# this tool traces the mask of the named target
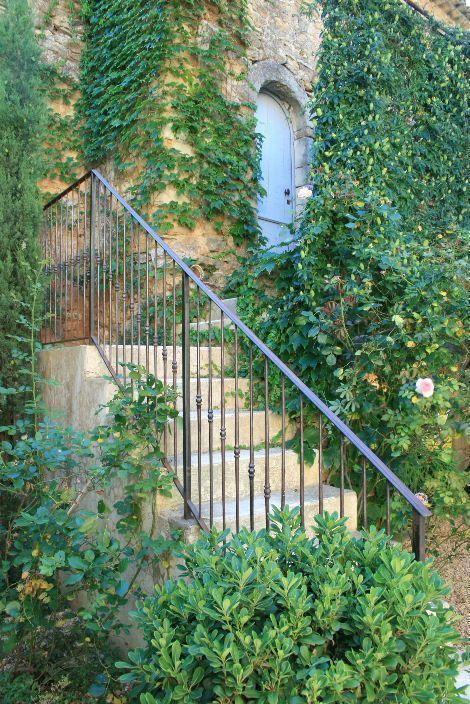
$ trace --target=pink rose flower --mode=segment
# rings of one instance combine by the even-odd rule
[[[418,492],[417,494],[416,492],[416,496],[425,506],[429,507],[430,505],[430,503],[428,495],[422,492]]]
[[[419,378],[416,383],[416,392],[422,395],[423,397],[427,398],[432,396],[434,392],[434,381],[430,378]]]

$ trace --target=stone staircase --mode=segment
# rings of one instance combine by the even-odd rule
[[[236,462],[234,454],[236,417],[235,406],[235,377],[224,377],[225,419],[225,453],[222,457],[221,422],[221,401],[222,381],[220,373],[221,347],[213,344],[210,357],[208,346],[200,346],[201,427],[198,434],[197,389],[197,346],[190,348],[190,390],[191,468],[192,502],[200,508],[201,517],[209,524],[211,488],[212,483],[212,513],[214,526],[222,529],[224,520],[227,528],[236,529],[237,495],[239,526],[250,527],[250,483],[249,476],[250,454],[250,411],[245,406],[245,398],[249,391],[249,380],[243,377],[238,378],[239,399],[238,408],[239,444],[240,450],[238,492],[236,477]],[[91,345],[75,345],[66,347],[54,347],[41,353],[42,374],[58,381],[60,386],[46,387],[45,399],[49,407],[63,414],[70,425],[82,430],[90,429],[104,419],[104,411],[99,409],[107,404],[114,395],[116,387],[97,349]],[[252,424],[254,475],[254,528],[265,527],[265,410],[254,409]],[[271,491],[270,506],[281,506],[283,450],[280,446],[282,418],[269,410],[269,472]],[[300,465],[297,453],[287,447],[284,454],[285,504],[291,506],[299,505]],[[304,469],[305,495],[305,523],[308,528],[319,511],[319,482],[317,463]],[[148,365],[149,370],[163,381],[164,369],[161,346],[157,349],[126,345],[126,361]],[[167,446],[170,463],[181,482],[183,478],[183,441],[182,422],[170,423]],[[183,516],[183,500],[176,489],[171,497],[158,502],[160,517],[171,525]],[[172,360],[177,362],[176,387],[181,393],[182,347],[168,345],[167,384],[172,385]],[[344,511],[350,530],[357,528],[357,500],[355,492],[346,490],[344,494]],[[329,512],[340,512],[340,490],[323,483],[323,509]],[[103,348],[122,373],[120,365],[124,352],[122,345],[117,348]],[[211,455],[208,412],[209,386],[212,385],[213,431]],[[230,351],[226,345],[224,356],[226,368],[230,363]],[[295,429],[287,424],[286,441],[294,435]],[[177,399],[177,408],[182,416],[182,395]],[[221,327],[221,320],[211,322],[211,328]],[[208,321],[199,323],[200,331],[208,328]],[[211,357],[213,375],[209,379],[209,361]],[[225,478],[225,502],[222,494],[223,474]],[[176,432],[176,458],[173,450]]]
[[[236,315],[236,300],[221,300],[172,247],[144,220],[98,170],[92,169],[45,205],[41,239],[47,280],[42,343],[53,346],[42,354],[43,374],[59,381],[59,386],[45,388],[45,399],[51,408],[62,412],[66,422],[78,428],[90,428],[101,420],[95,412],[113,397],[120,374],[120,359],[139,364],[180,390],[185,359],[184,410],[181,398],[176,405],[181,418],[165,432],[168,463],[176,472],[174,497],[158,503],[158,516],[169,516],[167,523],[184,513],[205,529],[208,515],[217,526],[264,525],[265,511],[284,500],[291,505],[302,504],[307,529],[313,515],[322,510],[338,511],[341,506],[352,530],[357,526],[356,494],[345,489],[352,462],[361,469],[360,511],[361,526],[368,527],[368,484],[373,477],[374,491],[380,482],[381,512],[390,528],[391,502],[396,493],[404,499],[410,513],[409,534],[414,555],[421,561],[426,558],[426,521],[432,513],[366,443]],[[318,484],[320,469],[302,466],[287,440],[302,433],[307,441],[314,433],[324,441],[332,433],[341,450],[336,473],[340,488]],[[299,409],[298,428],[284,427],[286,443],[280,441],[281,419],[265,408],[265,399],[287,410],[292,402]],[[272,371],[286,393],[280,404],[281,389],[269,387]],[[248,389],[247,369],[257,375],[260,364],[262,369]],[[238,371],[240,402],[234,401]],[[315,429],[307,426],[314,417]],[[318,462],[324,471],[323,455]]]

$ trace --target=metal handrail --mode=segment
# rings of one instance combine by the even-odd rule
[[[44,206],[44,211],[67,194],[92,174],[109,190],[118,201],[141,226],[162,248],[201,290],[244,334],[291,382],[347,439],[369,462],[401,495],[424,519],[431,516],[431,512],[391,469],[300,379],[268,346],[263,343],[260,339],[194,272],[179,256],[128,203],[99,171],[92,169]]]
[[[318,501],[318,513],[325,511],[323,441],[326,421],[340,433],[339,515],[345,516],[345,481],[347,474],[347,447],[357,451],[362,459],[361,515],[363,527],[368,528],[368,464],[386,481],[386,532],[391,532],[391,491],[396,490],[412,509],[412,548],[419,560],[425,558],[425,521],[432,513],[386,464],[217,296],[117,191],[99,171],[92,169],[45,205],[43,244],[49,282],[46,300],[51,320],[42,337],[48,342],[92,341],[114,378],[119,384],[122,366],[125,384],[127,350],[137,355],[138,364],[144,349],[147,373],[153,364],[157,376],[157,360],[161,358],[164,387],[176,390],[178,378],[182,383],[182,438],[175,420],[163,433],[164,464],[173,474],[175,486],[183,497],[185,518],[193,516],[204,530],[214,525],[216,504],[226,528],[226,497],[235,496],[236,530],[240,529],[240,498],[249,499],[249,518],[252,531],[261,506],[255,510],[255,495],[264,502],[263,514],[268,528],[272,501],[280,501],[281,508],[296,499],[285,491],[298,492],[301,520],[305,523],[307,507]],[[287,427],[286,382],[299,394],[300,410],[298,470],[286,474]],[[304,404],[307,400],[318,413],[318,485],[306,482]],[[249,428],[249,456],[243,455],[240,431],[241,413],[238,398],[240,387],[240,357],[239,338],[243,335],[249,351],[244,433],[246,446]],[[225,380],[225,324],[230,324],[234,331],[234,373],[230,383],[235,385],[235,408],[226,417]],[[275,423],[282,421],[281,445],[270,424],[270,364],[280,372],[281,415]],[[263,393],[264,436],[259,424],[254,425],[254,386],[262,381],[253,375],[254,352],[264,358]],[[206,360],[201,367],[201,301],[209,307]],[[271,477],[271,450],[277,443],[280,464]],[[204,504],[202,497],[208,489],[202,490],[203,475],[209,482],[210,502]],[[197,474],[198,501],[193,500],[192,465]],[[215,353],[220,356],[220,379],[213,376]],[[220,325],[220,347],[213,346],[214,325]],[[191,307],[198,319],[193,328],[197,345],[191,337]],[[228,465],[226,455],[233,442],[233,464]],[[202,419],[202,404],[207,404],[207,426]],[[214,307],[221,313],[218,322],[211,317]],[[272,494],[271,478],[276,491],[282,491],[276,500]],[[256,470],[259,461],[265,468],[260,477]],[[214,378],[221,390],[213,397]],[[195,372],[191,360],[191,354],[197,354]],[[197,455],[192,453],[192,436],[197,446]],[[197,296],[191,304],[191,283]],[[181,482],[178,476],[178,463],[184,472]],[[240,482],[250,481],[243,493]],[[214,438],[215,426],[219,429],[219,439]],[[176,283],[176,275],[181,276],[181,285]],[[236,484],[227,486],[227,477]],[[241,473],[241,465],[245,465],[246,475]],[[222,475],[215,481],[215,470]]]

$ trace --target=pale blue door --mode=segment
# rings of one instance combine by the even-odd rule
[[[260,227],[270,246],[274,246],[290,239],[289,226],[293,220],[294,189],[293,176],[293,137],[290,122],[281,104],[273,97],[266,93],[259,93],[257,100],[257,132],[263,136],[261,162],[262,184],[266,192],[265,196],[258,200],[258,215]]]

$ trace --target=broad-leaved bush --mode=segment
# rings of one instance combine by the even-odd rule
[[[430,564],[417,563],[411,554],[374,529],[357,539],[350,537],[343,520],[327,514],[316,519],[314,539],[302,529],[297,511],[274,512],[270,533],[244,531],[234,537],[213,533],[184,549],[184,579],[169,581],[138,607],[135,618],[145,637],[146,647],[129,653],[130,662],[117,665],[129,670],[122,679],[134,682],[142,704],[198,702],[281,704],[342,704],[360,702],[414,704],[421,702],[448,704],[460,701],[454,682],[457,666],[452,645],[458,637],[452,625],[455,618],[443,602],[448,590]]]

